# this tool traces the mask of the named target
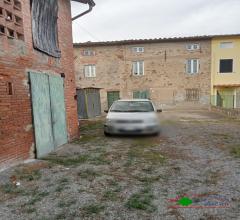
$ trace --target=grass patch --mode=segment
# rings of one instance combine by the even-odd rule
[[[98,204],[89,204],[91,205],[87,205],[81,208],[81,209],[83,212],[83,214],[89,216],[89,215],[98,214],[106,208],[102,205]]]
[[[43,158],[43,159],[52,163],[61,165],[66,166],[76,166],[80,164],[86,163],[88,161],[89,157],[89,155],[87,154],[83,155],[80,155],[76,157],[65,157],[55,156],[51,156]]]
[[[230,151],[231,154],[237,158],[240,158],[240,145],[238,145],[233,147],[232,147]]]
[[[25,193],[26,192],[22,189],[12,184],[8,183],[7,184],[1,185],[0,188],[1,192],[6,193],[4,194],[9,194],[16,195]]]
[[[98,155],[91,158],[90,159],[91,164],[96,165],[104,165],[106,164],[108,165],[112,162],[105,157],[107,157],[107,153],[101,153],[99,154]]]
[[[118,195],[116,191],[112,190],[106,190],[103,195],[103,200],[117,201],[116,200],[118,199]]]
[[[80,175],[80,177],[85,179],[92,180],[98,176],[100,176],[100,175],[99,173],[94,171],[95,170],[87,169],[82,171],[81,170],[78,174],[79,177]]]
[[[136,179],[141,182],[146,183],[153,183],[160,180],[160,176],[137,176]]]
[[[64,208],[69,207],[77,202],[76,201],[75,199],[70,199],[72,200],[63,200],[59,201],[58,206],[60,208]]]
[[[58,186],[56,187],[55,192],[62,192],[65,188],[66,185],[69,181],[69,179],[65,177],[63,178],[58,180],[57,183],[58,181]]]
[[[45,197],[49,195],[49,192],[43,191],[45,192],[34,191],[32,195],[32,198],[24,205],[34,205],[35,203],[40,201]]]
[[[80,121],[80,130],[81,132],[85,132],[95,130],[104,128],[103,127],[103,121],[96,121],[94,122],[82,123],[82,125]]]
[[[132,195],[128,200],[126,204],[125,204],[127,208],[132,209],[137,209],[144,210],[148,212],[154,212],[156,209],[152,202],[154,198],[154,197],[150,189],[151,188],[146,188],[141,191]]]
[[[16,178],[22,180],[31,181],[38,180],[40,179],[42,175],[40,171],[41,170],[32,170],[25,168],[24,169],[18,170],[15,171],[16,175]]]

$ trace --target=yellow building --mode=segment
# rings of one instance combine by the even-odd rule
[[[240,34],[236,35],[214,36],[212,39],[212,44],[211,77],[211,94],[212,96],[211,101],[213,105],[225,108],[240,108]]]

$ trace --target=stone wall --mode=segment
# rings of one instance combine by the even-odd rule
[[[137,45],[111,45],[93,46],[86,43],[82,47],[80,43],[74,47],[75,59],[75,71],[77,87],[81,88],[92,87],[102,88],[101,95],[102,109],[107,109],[107,91],[120,91],[121,98],[133,98],[133,90],[148,90],[150,94],[150,98],[154,101],[157,106],[162,107],[165,105],[173,104],[186,101],[186,89],[199,89],[200,95],[198,103],[209,105],[211,76],[210,73],[211,49],[211,40],[197,40],[193,42],[191,41],[148,43]],[[200,59],[200,65],[199,73],[195,75],[190,75],[186,73],[186,59]],[[134,76],[132,73],[132,61],[144,60],[145,71],[143,76]],[[86,78],[84,75],[84,65],[89,64],[96,64],[96,78]],[[200,50],[190,51],[185,48],[188,43],[200,43]],[[144,53],[135,53],[131,50],[133,46],[144,46]],[[83,56],[83,50],[90,49],[96,52],[94,56]]]

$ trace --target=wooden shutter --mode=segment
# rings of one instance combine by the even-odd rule
[[[33,40],[34,48],[46,53],[51,56],[59,58],[61,55],[58,46],[58,32],[57,28],[58,10],[58,0],[32,0],[32,26]]]

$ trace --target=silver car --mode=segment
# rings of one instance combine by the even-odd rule
[[[151,101],[147,99],[133,99],[131,100],[119,100],[114,102],[109,110],[110,111],[104,111],[108,113],[106,119],[104,126],[104,131],[105,135],[118,134],[155,134],[159,134],[160,130],[159,122],[158,117],[156,112],[162,112],[156,109]]]

